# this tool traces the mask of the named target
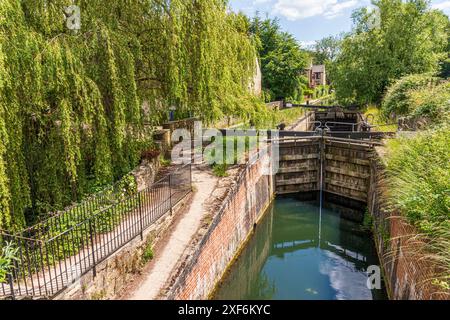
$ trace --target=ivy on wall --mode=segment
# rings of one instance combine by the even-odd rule
[[[226,116],[236,116],[246,120],[257,117],[263,120],[266,112],[260,100],[249,92],[248,87],[255,70],[256,50],[249,33],[249,22],[245,16],[227,12],[227,2],[222,0],[141,0],[106,1],[100,0],[1,0],[0,8],[0,228],[19,229],[51,211],[59,210],[89,193],[122,177],[138,163],[141,151],[151,144],[148,124],[155,125],[166,119],[168,105],[176,105],[178,116],[196,115],[210,124]],[[67,28],[63,12],[65,5],[77,4],[81,11],[81,29],[76,31]]]

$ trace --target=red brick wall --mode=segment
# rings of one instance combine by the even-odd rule
[[[263,215],[272,199],[273,191],[273,184],[272,177],[263,175],[262,170],[262,161],[258,160],[253,164],[247,166],[240,174],[237,182],[229,192],[221,208],[216,214],[211,225],[198,246],[194,253],[186,263],[174,286],[169,290],[168,299],[206,299],[210,295],[228,267],[252,231],[254,225]]]
[[[369,203],[368,207],[370,212],[374,218],[375,238],[379,255],[384,272],[385,280],[390,298],[396,300],[434,300],[439,299],[446,300],[450,299],[450,292],[446,293],[432,283],[433,276],[436,272],[435,265],[433,262],[426,258],[425,253],[424,243],[418,236],[418,231],[402,217],[396,213],[385,210],[386,206],[383,195],[383,188],[385,188],[383,181],[384,168],[377,159],[373,159],[371,167],[371,189],[369,195]]]

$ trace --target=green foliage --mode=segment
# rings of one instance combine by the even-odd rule
[[[317,41],[313,47],[313,58],[315,64],[326,64],[335,60],[338,55],[340,50],[341,38],[340,36],[329,36]]]
[[[450,253],[449,248],[450,242],[450,152],[448,147],[450,142],[449,124],[445,124],[437,129],[423,132],[411,138],[402,138],[394,140],[389,143],[389,152],[386,159],[388,174],[388,197],[391,209],[398,209],[400,213],[407,217],[410,222],[415,225],[425,238],[425,257],[434,263],[439,271],[435,276],[434,283],[445,289],[450,286]],[[417,247],[403,248],[405,250],[409,249],[415,252]]]
[[[367,209],[364,215],[363,223],[362,225],[363,229],[369,232],[373,230],[374,220],[373,216],[369,213]]]
[[[299,120],[305,113],[305,110],[302,108],[288,108],[276,112],[274,117],[275,119],[273,124],[278,125],[282,123],[286,124],[288,126],[293,124]]]
[[[15,260],[19,259],[17,257],[19,248],[14,248],[12,244],[7,242],[6,246],[5,246],[1,248],[0,259],[0,284],[5,283],[7,279],[7,275],[12,271],[14,260]]]
[[[228,165],[226,164],[214,164],[212,168],[213,170],[214,175],[217,177],[227,177],[228,175],[227,171],[228,169]]]
[[[313,97],[317,99],[320,98],[324,97],[330,94],[330,89],[328,85],[320,85],[316,87],[315,87],[313,91]]]
[[[22,235],[26,237],[31,237],[45,242],[45,244],[27,247],[31,255],[36,254],[32,251],[36,250],[39,255],[41,250],[46,259],[43,264],[52,264],[57,261],[63,260],[70,256],[76,254],[84,247],[91,243],[90,235],[101,235],[112,231],[126,219],[128,218],[130,214],[136,211],[142,198],[142,194],[137,193],[137,185],[133,175],[129,174],[113,185],[84,200],[84,201],[50,217],[46,220],[34,226],[31,233],[25,231]],[[29,262],[23,261],[24,265]]]
[[[173,1],[146,0],[140,1],[125,1],[77,0],[73,2],[81,8],[81,30],[75,32],[66,28],[63,9],[68,4],[66,0],[1,0],[0,8],[0,227],[15,230],[32,223],[47,212],[60,210],[71,203],[81,200],[88,193],[120,179],[139,162],[141,152],[151,144],[151,131],[144,123],[156,124],[167,118],[167,104],[178,105],[177,116],[198,115],[209,124],[229,114],[246,120],[268,116],[261,101],[247,90],[255,71],[256,51],[254,43],[249,36],[249,21],[241,14],[227,13],[226,2],[221,0]]]
[[[435,77],[429,74],[413,75],[404,77],[392,85],[388,90],[382,104],[381,114],[386,119],[395,118],[395,116],[402,116],[425,117],[433,121],[434,125],[448,121],[450,116],[450,83]]]
[[[333,65],[341,50],[342,39],[344,35],[339,35],[337,36],[332,36],[326,37],[316,42],[312,48],[313,49],[312,54],[314,64],[325,65],[327,73],[327,82],[332,83],[334,79],[332,71],[333,69]]]
[[[396,122],[381,115],[381,109],[374,105],[369,105],[366,109],[364,114],[364,118],[368,120],[368,121],[371,125],[377,127],[373,130],[375,130],[379,132],[394,132],[398,131],[398,125]]]
[[[413,90],[409,93],[408,102],[413,116],[423,116],[433,120],[433,124],[436,125],[440,123],[449,123],[450,117],[450,82],[443,82],[430,88],[428,87],[424,87]]]
[[[434,130],[423,132],[412,138],[400,138],[389,142],[389,151],[386,162],[389,175],[390,192],[389,193],[391,204],[405,215],[421,230],[426,233],[432,233],[435,227],[444,226],[450,227],[450,192],[450,152],[448,147],[450,142],[450,136],[448,125],[444,126]]]
[[[166,157],[161,157],[160,159],[160,163],[162,167],[166,167],[170,166],[171,162],[171,160],[169,159],[164,158]]]
[[[406,76],[397,81],[391,86],[388,89],[382,104],[382,113],[387,119],[394,115],[409,115],[411,112],[411,107],[409,103],[409,94],[411,90],[423,88],[429,88],[439,80],[431,74],[417,74]]]
[[[143,264],[144,264],[150,261],[154,258],[154,254],[153,251],[152,246],[150,243],[145,249],[143,255],[142,254]]]
[[[293,36],[280,30],[280,26],[278,20],[274,20],[268,19],[262,20],[257,15],[252,21],[251,30],[256,38],[259,45],[259,54],[261,58],[261,66],[263,77],[263,85],[266,92],[266,101],[276,99],[291,98],[297,101],[301,101],[303,96],[302,90],[306,85],[307,81],[301,74],[307,66],[309,59],[308,54],[302,50]]]
[[[354,30],[344,38],[341,47],[341,52],[332,67],[333,81],[338,99],[344,103],[379,103],[387,87],[394,80],[409,74],[417,74],[438,71],[439,63],[449,56],[447,51],[449,31],[449,19],[441,11],[431,10],[427,1],[421,0],[404,2],[400,0],[376,0],[374,9],[363,8],[354,12]]]
[[[448,37],[447,44],[447,58],[440,63],[440,69],[439,76],[443,78],[450,78],[450,24],[448,24],[447,27],[447,33]]]

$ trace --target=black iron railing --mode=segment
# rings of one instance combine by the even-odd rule
[[[0,284],[0,298],[35,297],[51,297],[56,295],[79,279],[83,275],[92,271],[96,276],[96,266],[105,260],[126,244],[137,237],[143,238],[144,231],[156,221],[170,211],[192,190],[191,165],[185,165],[152,185],[146,189],[139,192],[129,192],[124,189],[117,192],[105,192],[46,220],[32,227],[15,234],[1,233],[0,239],[1,243],[0,247],[11,246],[16,253],[8,272],[6,281]]]

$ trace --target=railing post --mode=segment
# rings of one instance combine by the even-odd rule
[[[11,274],[12,273],[8,273],[8,282],[10,287],[11,293],[11,299],[14,300],[15,300],[15,295],[13,282],[13,278]]]
[[[137,192],[138,200],[139,210],[140,228],[140,233],[141,241],[145,240],[144,239],[143,234],[143,214],[142,210],[143,210],[142,206],[141,195],[142,194],[140,191],[138,194]]]
[[[92,219],[89,219],[89,229],[91,245],[92,249],[93,267],[93,276],[96,277],[96,266],[95,255],[94,238],[94,234],[92,226]]]
[[[170,211],[172,215],[173,213],[172,196],[172,174],[169,174],[169,186],[170,198],[169,196],[170,204]]]
[[[189,181],[191,193],[193,191],[192,178],[192,162],[189,166]]]

